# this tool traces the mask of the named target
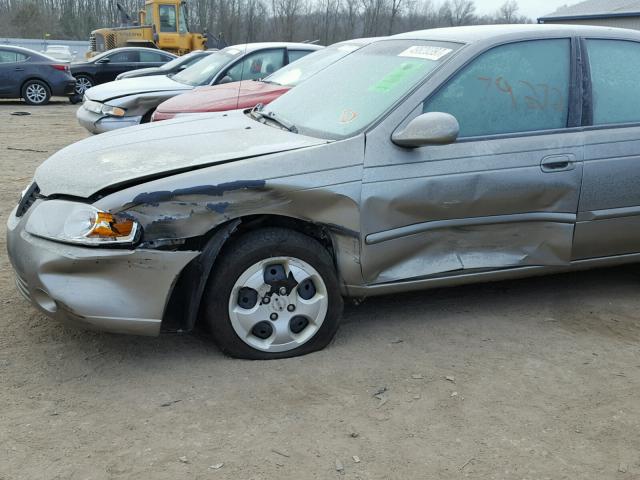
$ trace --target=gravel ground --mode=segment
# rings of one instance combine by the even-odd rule
[[[77,331],[50,321],[30,307],[17,293],[5,249],[5,220],[38,165],[57,149],[87,136],[74,119],[75,108],[62,100],[37,109],[15,102],[0,102],[0,343],[0,479],[122,479],[127,478],[266,479],[349,478],[358,479],[640,479],[640,266],[369,299],[359,307],[348,306],[336,341],[324,351],[301,358],[266,363],[226,359],[205,337],[169,335],[158,338],[138,338]],[[13,111],[30,111],[32,116],[9,116]]]

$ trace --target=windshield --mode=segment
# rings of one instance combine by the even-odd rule
[[[194,64],[172,77],[173,80],[186,84],[194,86],[198,86],[207,85],[211,82],[215,75],[234,59],[240,55],[241,51],[237,49],[226,49],[221,51],[215,52]]]
[[[199,52],[192,52],[176,58],[159,67],[164,70],[171,70],[178,67],[184,63],[191,63],[194,56],[199,56],[202,54]]]
[[[301,59],[296,61],[281,69],[264,79],[267,83],[275,83],[284,86],[294,87],[304,80],[315,74],[345,56],[365,46],[346,42],[338,45],[331,46],[307,55]]]
[[[447,60],[455,50],[459,48],[460,44],[414,40],[384,40],[369,45],[334,63],[268,105],[268,109],[295,126],[301,133],[322,138],[337,139],[350,137],[366,128],[408,93],[436,67]]]

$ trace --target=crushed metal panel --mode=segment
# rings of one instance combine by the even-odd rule
[[[367,246],[362,261],[366,262],[367,272],[378,283],[392,282],[401,279],[413,279],[448,272],[467,270],[543,265],[558,266],[569,264],[571,253],[571,241],[573,234],[573,223],[530,222],[495,225],[481,225],[441,229],[402,237],[385,242]]]
[[[36,170],[35,177],[43,195],[59,194],[87,198],[102,190],[129,183],[136,179],[144,180],[160,175],[165,176],[175,172],[184,171],[256,156],[326,144],[326,140],[307,137],[264,125],[248,118],[240,111],[207,115],[203,118],[184,118],[163,122],[142,125],[85,139],[67,147],[54,154]],[[223,115],[225,128],[219,128]],[[223,182],[214,180],[206,183],[217,184]]]
[[[346,283],[362,284],[359,258],[360,242],[360,203],[364,137],[358,137],[319,146],[245,159],[186,172],[127,188],[109,195],[94,204],[99,208],[129,216],[142,224],[145,242],[160,242],[187,239],[202,236],[217,226],[235,219],[256,215],[276,215],[298,219],[322,226],[331,233],[334,244],[338,246],[337,266]]]

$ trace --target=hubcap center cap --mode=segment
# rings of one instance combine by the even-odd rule
[[[274,295],[270,304],[273,311],[278,312],[282,312],[286,309],[287,303],[285,299],[279,296]]]

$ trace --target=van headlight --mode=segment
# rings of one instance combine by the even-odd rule
[[[101,109],[103,114],[111,116],[121,117],[125,116],[126,112],[124,109],[106,104],[104,104]]]
[[[87,110],[94,113],[118,117],[122,117],[126,115],[126,110],[122,108],[106,104],[89,99],[85,96],[83,107]]]
[[[102,211],[91,205],[63,200],[46,200],[37,204],[30,216],[25,227],[26,231],[33,235],[61,242],[90,246],[129,245],[135,243],[139,228],[139,224],[132,219]]]

